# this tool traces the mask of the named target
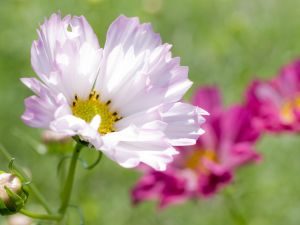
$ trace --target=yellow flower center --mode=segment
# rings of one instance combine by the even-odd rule
[[[300,96],[290,100],[286,101],[281,107],[280,112],[281,119],[286,123],[289,124],[295,121],[296,118],[295,117],[294,111],[296,110],[300,110]]]
[[[99,127],[98,132],[101,134],[105,134],[116,131],[114,126],[116,122],[121,119],[117,112],[111,112],[109,106],[111,102],[110,100],[105,103],[101,102],[100,97],[99,99],[100,95],[96,92],[92,91],[89,96],[88,99],[79,99],[77,95],[76,94],[72,105],[72,111],[73,115],[82,119],[89,123],[98,114],[101,118],[101,123]]]
[[[204,172],[204,173],[208,172],[208,171],[202,160],[205,159],[210,160],[208,161],[218,162],[218,159],[216,154],[215,151],[211,150],[204,150],[200,149],[202,150],[196,150],[187,158],[185,166],[188,168],[197,172]]]

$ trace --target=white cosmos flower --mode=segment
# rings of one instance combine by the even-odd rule
[[[32,66],[40,79],[32,78],[22,78],[22,82],[36,94],[25,100],[26,110],[22,117],[23,121],[30,126],[50,129],[56,132],[72,136],[78,136],[106,154],[110,158],[125,167],[134,167],[142,162],[149,165],[158,170],[164,170],[168,162],[172,161],[172,156],[177,153],[173,146],[193,145],[203,130],[199,127],[204,121],[203,115],[207,113],[201,109],[179,101],[193,83],[187,78],[188,68],[180,65],[180,58],[173,58],[170,51],[171,45],[162,43],[159,34],[154,33],[150,24],[141,24],[137,18],[118,17],[109,28],[104,48],[100,48],[97,38],[92,29],[84,17],[69,17],[61,18],[60,14],[54,14],[38,29],[38,40],[33,42],[31,53]]]

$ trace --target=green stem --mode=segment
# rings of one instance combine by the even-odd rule
[[[44,208],[47,212],[47,213],[52,214],[54,213],[48,204],[47,200],[44,197],[34,184],[30,184],[29,186],[30,186],[31,191],[37,200],[42,204]]]
[[[64,216],[67,208],[69,204],[71,194],[73,186],[74,178],[75,174],[76,166],[80,152],[83,146],[81,143],[77,142],[77,143],[74,150],[70,164],[66,182],[62,193],[62,200],[61,205],[59,209],[59,213],[63,216]]]
[[[52,215],[44,214],[40,214],[25,210],[26,209],[21,209],[19,212],[24,215],[28,216],[28,217],[36,219],[49,220],[53,220],[57,221],[61,219],[61,216],[59,215]]]
[[[47,201],[38,189],[32,182],[31,184],[30,182],[29,187],[32,193],[35,197],[41,204],[44,208],[49,214],[53,214],[53,211],[52,211],[50,206],[49,206]],[[21,175],[21,176],[27,180],[31,180],[30,179],[27,175],[16,162],[13,165],[15,171]],[[11,156],[4,146],[0,144],[0,147],[1,151],[6,159],[9,161],[11,161],[13,157]]]
[[[231,217],[234,221],[236,225],[246,225],[248,224],[246,219],[241,211],[240,207],[239,207],[237,202],[232,194],[231,190],[227,189],[224,192],[224,193],[226,200],[228,208],[229,213]]]

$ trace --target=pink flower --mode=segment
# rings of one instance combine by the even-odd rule
[[[210,197],[224,186],[229,184],[233,179],[235,169],[243,165],[251,162],[255,162],[260,159],[259,154],[255,152],[254,145],[259,137],[259,132],[253,125],[251,112],[245,106],[234,106],[228,109],[224,109],[218,89],[214,87],[206,87],[198,90],[192,100],[194,105],[201,105],[204,109],[210,112],[210,116],[207,117],[207,121],[203,127],[207,133],[199,137],[196,145],[187,147],[187,146],[178,148],[180,154],[176,156],[175,161],[170,164],[165,172],[158,172],[151,169],[145,169],[145,174],[133,189],[132,194],[133,202],[138,203],[144,200],[153,199],[160,199],[160,207],[164,207],[169,204],[178,203],[190,198],[201,197]]]
[[[282,69],[277,77],[269,81],[259,81],[257,80],[252,83],[249,88],[246,97],[246,103],[247,105],[255,116],[255,123],[258,128],[272,132],[293,131],[300,131],[300,60],[296,60]]]
[[[203,115],[207,113],[198,107],[180,102],[183,96],[193,83],[188,78],[188,68],[180,65],[180,58],[172,56],[171,45],[162,42],[160,35],[154,32],[150,24],[140,23],[139,19],[120,16],[110,25],[104,46],[100,47],[98,40],[92,28],[83,16],[67,16],[62,18],[60,14],[54,14],[38,28],[38,39],[33,42],[31,52],[31,60],[32,66],[39,78],[22,78],[22,82],[33,91],[34,95],[25,100],[26,109],[22,117],[23,121],[29,126],[48,129],[65,136],[76,136],[104,154],[122,166],[128,168],[136,167],[142,162],[158,170],[163,170],[177,152],[174,146],[193,145],[203,132],[200,126],[204,121]]]

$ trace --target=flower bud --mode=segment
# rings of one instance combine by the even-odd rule
[[[31,219],[28,217],[21,214],[14,214],[16,215],[9,216],[7,220],[7,225],[29,225],[33,224]]]
[[[62,154],[69,153],[70,149],[72,149],[73,143],[72,138],[71,138],[68,136],[50,130],[46,130],[42,132],[41,140],[43,144],[40,144],[39,148],[37,148],[37,151],[41,154],[49,153],[52,154]]]
[[[3,215],[8,215],[16,213],[22,208],[23,208],[28,197],[28,193],[24,188],[21,180],[17,175],[0,171],[0,214]]]
[[[69,136],[62,134],[49,130],[44,130],[42,134],[42,142],[46,144],[48,144],[54,142],[60,143],[64,143],[72,139]]]

